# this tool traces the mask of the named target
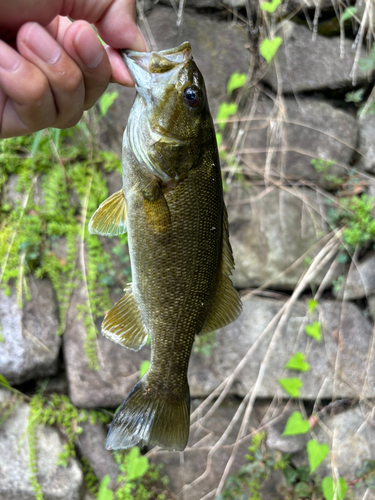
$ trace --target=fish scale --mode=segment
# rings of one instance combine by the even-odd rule
[[[192,57],[189,42],[174,49],[149,53],[124,52],[124,59],[136,83],[137,94],[124,135],[123,160],[123,187],[100,206],[91,219],[88,229],[93,233],[113,235],[128,231],[128,242],[133,281],[125,290],[125,295],[109,312],[103,322],[102,331],[111,340],[133,350],[141,349],[149,334],[151,339],[151,360],[148,370],[133,389],[116,414],[107,437],[107,449],[127,448],[140,442],[159,445],[167,449],[184,450],[189,436],[190,397],[187,374],[190,355],[195,336],[222,327],[237,318],[241,311],[241,301],[229,278],[234,265],[228,234],[227,214],[223,199],[221,175],[214,128],[207,101],[203,79]]]

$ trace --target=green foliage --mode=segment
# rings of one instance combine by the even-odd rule
[[[90,493],[96,496],[98,492],[100,486],[99,481],[90,465],[88,461],[83,455],[80,459],[82,467],[82,469],[84,477],[85,484],[87,488]]]
[[[340,222],[346,226],[343,232],[343,239],[353,249],[358,246],[363,247],[374,242],[375,240],[375,219],[372,212],[373,209],[374,199],[364,194],[360,196],[354,196],[351,198],[343,198],[340,203],[344,211],[341,213]]]
[[[217,114],[216,119],[219,125],[219,129],[224,129],[226,123],[229,117],[233,115],[237,112],[237,105],[234,103],[230,103],[224,102],[220,104]]]
[[[293,435],[304,434],[308,432],[310,427],[308,421],[303,419],[302,415],[298,410],[292,413],[287,422],[283,434],[283,436]]]
[[[299,396],[300,390],[303,385],[302,381],[297,378],[293,377],[291,378],[282,378],[278,380],[279,383],[282,387],[289,395],[293,397],[297,397]]]
[[[306,325],[305,328],[305,333],[309,336],[313,337],[317,342],[320,342],[321,340],[322,335],[321,332],[320,323],[317,321],[316,321],[311,324]]]
[[[60,334],[64,331],[68,305],[77,279],[84,279],[87,290],[85,303],[79,307],[87,329],[85,348],[90,368],[97,368],[95,319],[103,315],[110,306],[108,287],[114,274],[110,255],[104,252],[99,237],[88,234],[87,227],[88,218],[108,195],[103,174],[117,169],[121,172],[121,162],[114,154],[98,149],[83,121],[73,129],[62,131],[50,129],[29,136],[5,139],[0,144],[0,158],[2,165],[0,176],[0,189],[3,193],[0,211],[0,285],[9,294],[11,280],[15,281],[18,300],[21,306],[24,295],[29,298],[27,275],[32,274],[38,278],[48,277],[53,286],[59,306]],[[85,257],[86,275],[82,277],[77,269],[77,257]],[[9,197],[9,182],[16,178],[15,192]],[[85,247],[78,256],[78,249],[84,243]]]
[[[323,442],[320,446],[316,440],[312,439],[313,440],[309,440],[306,447],[309,461],[310,471],[311,475],[315,470],[322,462],[329,452],[329,446]]]
[[[346,93],[345,96],[345,101],[348,102],[352,102],[356,104],[361,102],[363,99],[365,91],[365,88],[360,88],[360,89],[350,92]]]
[[[110,484],[110,479],[109,475],[105,475],[100,484],[99,492],[98,493],[97,500],[113,500],[113,496],[114,496],[113,492],[106,487]]]
[[[215,500],[247,500],[249,497],[254,500],[258,500],[262,499],[260,490],[262,482],[265,480],[271,471],[280,469],[283,470],[287,465],[286,455],[276,451],[266,449],[265,444],[266,434],[264,431],[254,435],[252,439],[251,446],[248,448],[249,454],[245,455],[247,464],[240,468],[237,474],[229,476],[225,484],[225,488]]]
[[[331,477],[325,477],[322,481],[322,490],[325,500],[344,500],[347,489],[347,483],[343,478],[339,478],[338,482],[334,482]]]
[[[246,82],[247,76],[246,74],[234,72],[230,77],[228,81],[227,88],[227,95],[231,95],[234,90],[243,86]],[[278,1],[280,0],[275,0]]]
[[[375,68],[375,43],[374,43],[370,52],[366,58],[359,59],[358,64],[358,65],[362,72],[366,73],[374,70]]]
[[[138,447],[134,447],[128,451],[115,451],[113,455],[118,466],[120,473],[117,479],[118,485],[115,491],[115,500],[166,500],[166,496],[163,490],[168,483],[168,477],[160,477],[161,464],[157,466],[149,463],[147,457],[141,456],[140,451]]]
[[[149,367],[150,363],[150,361],[146,360],[140,364],[139,371],[139,377],[141,378],[147,371]]]
[[[341,16],[340,21],[343,22],[352,18],[357,12],[357,8],[353,6],[351,7],[347,7]]]
[[[356,478],[357,478],[355,482],[358,487],[364,486],[371,489],[375,489],[375,460],[364,460],[360,469],[356,471]]]
[[[285,366],[285,368],[304,372],[308,371],[310,366],[307,362],[304,361],[305,357],[304,353],[297,352],[289,359]]]
[[[117,90],[112,92],[105,92],[101,97],[99,100],[99,106],[101,117],[105,115],[106,115],[107,112],[109,108],[117,98],[119,94],[118,94]]]
[[[214,347],[216,340],[215,341],[216,331],[212,331],[214,332],[210,332],[203,335],[196,335],[193,347],[193,352],[208,357],[211,353],[213,347]]]
[[[269,13],[274,13],[279,5],[282,3],[282,0],[271,0],[271,2],[265,2],[261,3],[260,8],[265,11]]]
[[[272,39],[267,39],[267,38],[262,41],[260,45],[260,53],[267,63],[270,63],[276,54],[282,42],[282,38],[280,37],[276,37]]]

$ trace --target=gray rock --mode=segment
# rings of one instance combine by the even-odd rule
[[[319,185],[326,189],[337,189],[337,181],[347,174],[349,163],[355,150],[357,141],[357,127],[356,120],[348,113],[332,106],[327,101],[311,98],[284,98],[282,110],[277,111],[271,99],[261,94],[256,107],[256,113],[248,131],[244,133],[243,148],[238,150],[238,155],[246,165],[248,174],[258,177],[265,175],[277,178],[287,178],[293,181],[305,180]],[[320,160],[315,168],[310,161]],[[273,152],[269,162],[270,147]]]
[[[367,299],[368,303],[369,311],[372,318],[375,322],[375,295],[370,295]]]
[[[36,377],[44,377],[55,374],[57,367],[57,360],[62,338],[57,335],[58,329],[58,320],[53,288],[48,280],[37,280],[31,277],[29,280],[31,296],[31,301],[24,300],[22,311],[18,306],[16,294],[14,289],[8,297],[0,288],[0,326],[4,340],[0,345],[0,371],[8,380],[12,384],[18,384]]]
[[[96,349],[100,366],[98,371],[88,368],[88,358],[85,352],[85,340],[87,335],[84,320],[79,314],[78,310],[80,304],[84,304],[86,297],[84,284],[79,282],[72,296],[70,305],[67,315],[67,321],[63,345],[69,388],[70,399],[76,406],[90,408],[101,407],[111,407],[115,408],[120,405],[138,380],[138,370],[142,361],[149,359],[150,351],[148,345],[138,352],[131,351],[110,341],[99,333],[97,338]]]
[[[365,170],[375,175],[375,143],[374,139],[375,135],[375,115],[368,113],[361,117],[358,122],[359,128],[359,145],[358,149],[361,155],[358,162],[357,167]]]
[[[271,398],[278,394],[282,398],[288,396],[278,385],[278,378],[299,376],[291,370],[285,370],[284,366],[295,352],[308,352],[307,360],[310,364],[310,370],[300,376],[303,383],[300,394],[301,399],[314,400],[318,397],[322,399],[330,399],[342,397],[356,398],[360,396],[370,398],[375,396],[375,361],[372,356],[368,359],[372,338],[372,325],[362,314],[359,308],[351,303],[340,304],[333,301],[322,301],[319,305],[319,318],[323,339],[320,344],[304,333],[304,325],[308,323],[306,306],[300,302],[295,304],[288,319],[275,335],[275,324],[265,331],[284,303],[284,301],[253,297],[245,301],[242,315],[232,324],[219,330],[216,334],[216,342],[209,356],[193,354],[189,369],[189,382],[192,396],[202,396],[210,394],[225,378],[233,373],[248,351],[252,350],[243,368],[237,375],[231,388],[231,393],[241,396],[245,396],[258,379],[262,362],[265,370],[257,394],[260,398]]]
[[[235,263],[233,282],[238,289],[257,287],[266,284],[274,289],[285,290],[293,290],[305,269],[305,258],[313,258],[322,247],[320,240],[328,231],[323,216],[325,198],[319,193],[307,188],[276,188],[264,189],[254,185],[246,189],[231,189],[227,201],[230,237]],[[318,286],[327,269],[312,281]]]
[[[277,55],[280,83],[276,74],[275,63],[271,62],[269,69],[263,80],[276,90],[280,84],[284,93],[296,93],[326,88],[335,89],[345,87],[352,88],[351,72],[354,61],[355,51],[352,47],[352,41],[348,39],[343,40],[344,53],[342,58],[340,51],[340,37],[325,37],[318,34],[313,41],[313,34],[307,27],[290,22],[286,22],[277,34],[284,39],[278,51]],[[357,69],[357,84],[366,80],[366,76]]]
[[[29,455],[29,444],[27,431],[29,412],[29,406],[24,403],[20,403],[9,418],[0,426],[0,500],[33,500],[35,496],[30,480]],[[42,488],[44,500],[80,500],[83,488],[83,474],[77,461],[73,459],[69,460],[67,467],[58,466],[59,454],[63,452],[63,443],[58,431],[51,427],[38,427],[36,433],[37,457],[37,476]],[[0,389],[0,403],[9,400],[13,396],[7,391]]]
[[[327,457],[316,470],[316,473],[323,477],[328,475],[332,477],[332,467],[336,469],[339,475],[348,481],[352,481],[356,479],[356,472],[361,468],[363,461],[367,459],[375,460],[375,428],[370,416],[371,410],[364,405],[360,405],[334,416],[328,416],[322,419],[323,425],[318,424],[314,429],[316,438],[319,443],[327,443],[330,448],[330,453]],[[307,457],[306,452],[297,454],[294,458],[296,465],[307,465]],[[362,489],[362,495],[357,494],[355,488],[353,488],[356,500],[364,498],[365,489]]]
[[[354,264],[351,265],[347,276],[343,283],[338,295],[339,298],[345,297],[346,300],[352,300],[364,298],[373,294],[375,294],[375,252],[371,252],[365,256],[365,258],[356,265]]]
[[[78,443],[77,443],[81,454],[86,458],[98,479],[101,481],[105,475],[109,474],[113,485],[114,485],[119,472],[116,462],[114,460],[112,453],[105,449],[105,445],[107,432],[101,422],[98,422],[93,425],[89,422],[84,422],[81,426],[83,430],[79,437]]]

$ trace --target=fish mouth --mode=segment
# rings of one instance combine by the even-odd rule
[[[152,75],[164,73],[180,68],[183,64],[192,59],[192,55],[190,43],[186,41],[180,45],[174,48],[165,50],[148,52],[139,52],[120,49],[119,52],[136,83],[136,88],[141,87],[146,87],[150,85]]]

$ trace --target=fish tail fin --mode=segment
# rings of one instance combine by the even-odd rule
[[[180,398],[163,394],[158,394],[147,382],[145,375],[135,386],[116,414],[112,423],[107,437],[106,450],[124,449],[134,446],[141,441],[145,444],[155,444],[170,450],[183,450],[186,446],[189,435],[190,413],[190,399],[189,388],[186,381],[186,396]]]

